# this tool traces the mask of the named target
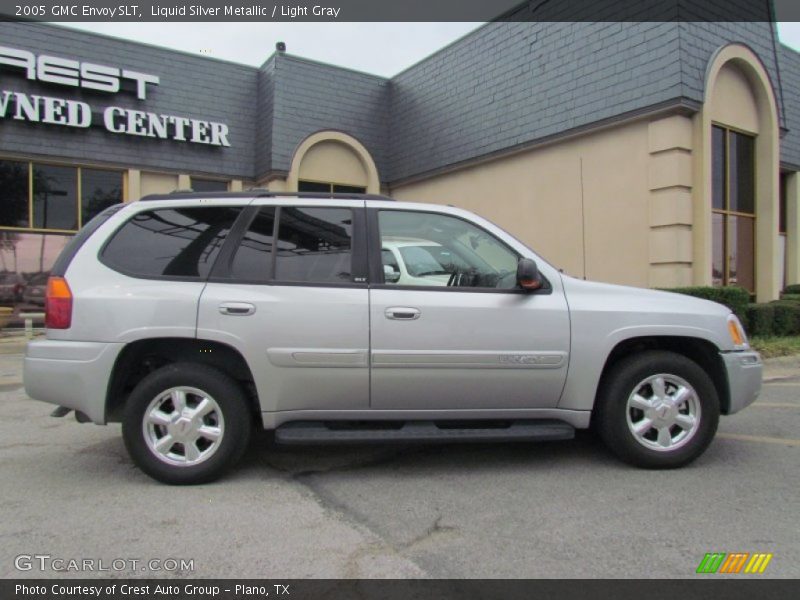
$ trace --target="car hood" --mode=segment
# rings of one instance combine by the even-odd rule
[[[562,276],[566,295],[571,307],[577,308],[586,302],[592,302],[592,308],[599,308],[598,304],[607,309],[620,309],[628,311],[687,314],[700,316],[725,317],[732,312],[728,307],[715,302],[677,293],[581,280],[567,276]]]

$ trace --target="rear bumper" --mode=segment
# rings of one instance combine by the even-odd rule
[[[725,414],[733,414],[741,410],[755,401],[761,391],[763,367],[759,354],[753,350],[744,352],[730,352],[721,354],[726,368],[730,394],[729,410]]]
[[[33,399],[62,406],[85,413],[94,423],[102,424],[106,423],[105,407],[109,377],[113,370],[114,364],[124,344],[47,340],[39,340],[28,343],[24,363],[24,384],[27,395]]]

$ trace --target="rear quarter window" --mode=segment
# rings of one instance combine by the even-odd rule
[[[156,209],[137,213],[120,228],[109,241],[101,254],[102,262],[116,271],[137,277],[156,278],[206,279],[231,228],[242,207],[227,207],[192,207],[172,209]]]

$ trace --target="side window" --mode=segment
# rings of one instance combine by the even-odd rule
[[[224,207],[194,207],[177,209],[159,209],[138,213],[120,228],[106,246],[102,254],[103,262],[112,268],[124,273],[142,277],[159,277],[206,278],[231,227],[239,212],[240,208]]]
[[[231,277],[238,280],[260,282],[265,282],[271,278],[272,258],[274,239],[275,207],[268,206],[261,209],[251,224],[234,256],[230,273]]]
[[[278,243],[276,251],[274,280],[282,282],[325,283],[341,283],[352,282],[352,251],[353,215],[351,209],[341,208],[300,208],[282,207],[279,212],[279,228]]]
[[[502,242],[484,230],[456,217],[434,213],[384,210],[379,212],[379,222],[385,284],[433,287],[458,287],[512,289],[516,287],[516,272],[519,256]],[[386,251],[401,259],[405,269],[398,269],[399,277],[394,281],[388,276]]]

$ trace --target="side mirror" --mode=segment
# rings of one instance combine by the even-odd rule
[[[538,267],[533,259],[521,258],[518,263],[517,274],[517,282],[520,287],[525,290],[532,291],[539,289],[542,285],[542,281],[539,272]]]
[[[383,267],[384,273],[384,277],[385,283],[394,283],[398,281],[401,275],[399,271],[395,271],[390,265],[384,265]]]

